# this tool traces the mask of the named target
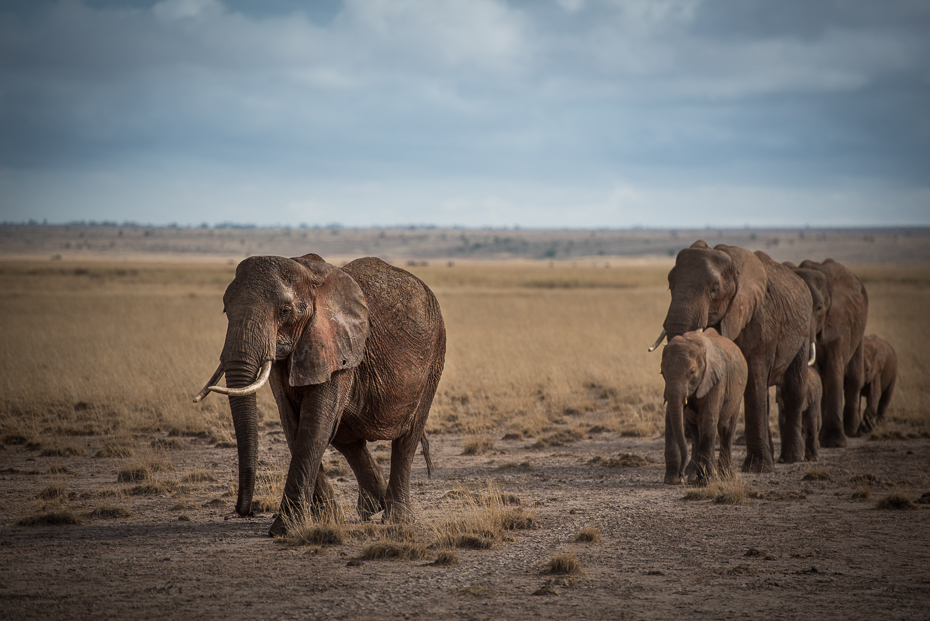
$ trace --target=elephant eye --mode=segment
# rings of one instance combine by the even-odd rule
[[[290,316],[291,312],[291,308],[288,306],[282,306],[279,311],[279,317],[283,320],[285,320]]]

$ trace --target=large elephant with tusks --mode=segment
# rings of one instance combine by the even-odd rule
[[[358,259],[338,269],[315,254],[300,257],[254,256],[241,262],[223,297],[228,326],[218,369],[195,401],[212,391],[228,394],[238,446],[239,484],[236,512],[250,516],[256,476],[258,423],[255,394],[267,380],[271,385],[291,455],[279,516],[270,529],[270,535],[286,534],[288,519],[303,510],[302,501],[312,492],[313,508],[334,504],[334,492],[321,467],[324,452],[330,443],[345,456],[359,483],[358,511],[364,519],[383,509],[385,520],[404,520],[411,512],[409,478],[416,447],[422,442],[429,466],[428,445],[423,431],[444,363],[446,334],[438,302],[428,287],[413,275],[373,257]],[[367,441],[392,440],[390,472],[387,484],[367,447]],[[225,373],[227,388],[214,386]]]
[[[662,333],[651,349],[655,348],[664,340],[692,331],[712,327],[739,346],[748,366],[748,378],[744,394],[745,428],[747,453],[742,470],[750,472],[769,472],[774,470],[773,447],[769,429],[769,387],[781,383],[784,388],[786,423],[783,430],[780,461],[789,463],[803,460],[805,453],[801,424],[801,409],[806,391],[807,365],[812,362],[811,331],[812,298],[808,286],[788,268],[772,260],[768,255],[722,244],[712,248],[700,240],[680,252],[668,276],[671,298]]]

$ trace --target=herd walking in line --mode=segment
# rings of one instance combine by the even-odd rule
[[[320,464],[329,444],[344,455],[359,484],[357,511],[364,520],[383,510],[385,521],[402,521],[410,515],[410,470],[419,444],[431,469],[425,425],[444,365],[446,333],[439,305],[430,288],[412,274],[375,258],[358,259],[339,268],[312,254],[294,258],[263,256],[242,260],[223,298],[228,326],[218,368],[194,402],[214,391],[228,396],[238,445],[239,483],[236,512],[250,516],[257,472],[258,416],[255,394],[266,382],[271,385],[291,457],[279,512],[268,533],[281,536],[312,496],[311,510],[334,505],[334,491]],[[778,264],[763,252],[699,241],[680,251],[668,276],[671,300],[661,334],[650,351],[668,339],[659,364],[665,383],[665,483],[702,482],[732,475],[732,445],[742,402],[746,445],[743,472],[772,472],[777,461],[769,428],[769,387],[776,386],[781,444],[778,462],[817,461],[820,447],[846,447],[847,439],[870,431],[885,415],[895,387],[897,360],[892,346],[879,337],[864,335],[868,314],[868,294],[859,279],[847,268],[833,260]],[[367,446],[368,441],[392,441],[388,482]],[[226,388],[216,385],[225,374]]]

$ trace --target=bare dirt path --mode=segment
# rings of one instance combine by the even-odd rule
[[[479,456],[463,456],[463,437],[439,434],[430,440],[437,471],[430,480],[419,457],[413,475],[415,497],[423,514],[450,489],[489,482],[519,497],[537,525],[488,550],[459,550],[457,566],[434,566],[431,558],[419,561],[357,560],[361,544],[325,546],[322,554],[308,555],[309,547],[285,545],[266,536],[271,514],[242,519],[233,514],[232,500],[221,495],[235,479],[235,450],[184,437],[168,456],[180,473],[206,470],[219,480],[188,489],[178,510],[178,494],[118,497],[136,516],[128,519],[85,518],[80,525],[16,526],[16,521],[37,507],[36,496],[54,480],[67,488],[64,504],[79,514],[100,504],[101,494],[116,487],[118,460],[91,457],[101,439],[86,437],[87,456],[48,458],[19,444],[0,449],[0,618],[7,619],[530,619],[667,619],[683,615],[720,619],[927,619],[930,600],[930,504],[907,510],[876,509],[876,501],[897,491],[917,500],[930,490],[930,440],[852,440],[849,448],[825,450],[817,468],[828,480],[804,480],[812,464],[778,465],[774,475],[743,475],[751,497],[737,505],[683,499],[689,488],[663,486],[662,440],[630,438],[604,432],[564,446],[532,449],[525,440],[495,440],[495,450]],[[580,576],[555,576],[541,573],[551,556],[573,551],[583,570]],[[284,447],[269,428],[262,441],[265,462],[283,459]],[[351,505],[356,491],[350,475],[335,481],[342,503]],[[623,468],[604,465],[622,453],[655,461]],[[575,543],[580,528],[599,528],[599,543]],[[869,499],[853,498],[862,488],[854,477],[871,481]]]

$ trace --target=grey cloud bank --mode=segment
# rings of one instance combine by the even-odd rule
[[[351,0],[322,3],[168,0],[161,2],[8,2],[0,10],[0,220],[130,220],[155,223],[245,222],[263,225],[339,222],[349,226],[412,224],[545,227],[887,225],[930,224],[930,4],[916,1],[781,2],[676,0],[509,2],[494,0]]]

